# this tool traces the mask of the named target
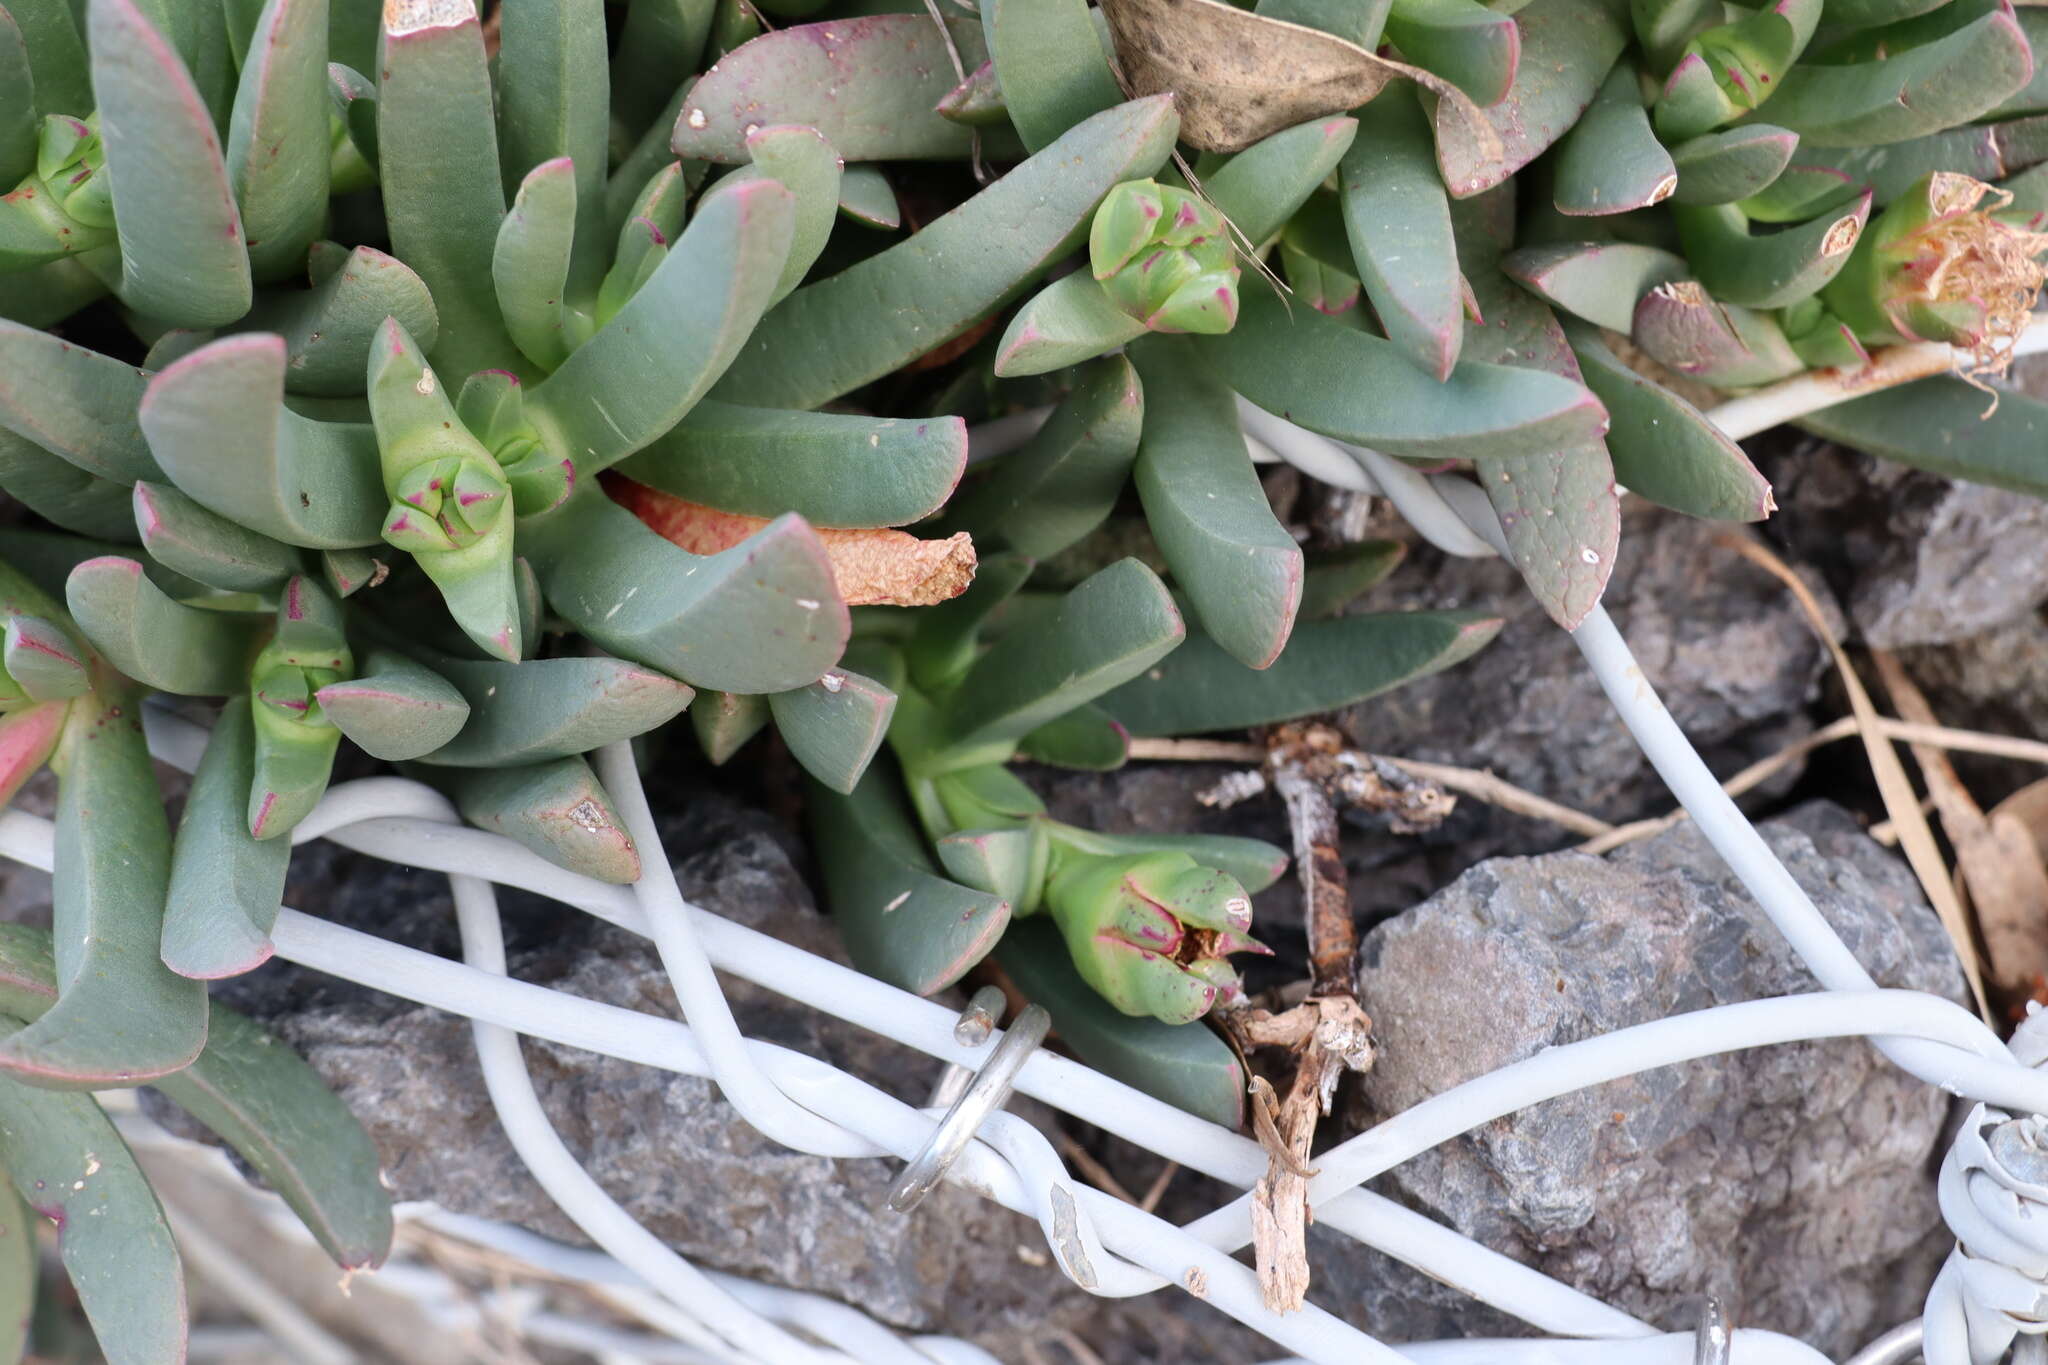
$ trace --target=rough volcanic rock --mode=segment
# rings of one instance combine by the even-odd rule
[[[1957,641],[2025,616],[2048,598],[2048,502],[2027,494],[1949,480],[1809,438],[1764,461],[1782,507],[1769,523],[1770,534],[1822,570],[1841,595],[1858,636],[1869,644],[1886,648]]]
[[[1659,1324],[1686,1328],[1701,1292],[1722,1293],[1736,1322],[1796,1334],[1837,1357],[1916,1312],[1943,1250],[1931,1171],[1940,1144],[1947,1097],[1893,1068],[1862,1040],[1772,1047],[1665,1068],[1545,1103],[1486,1125],[1388,1173],[1379,1188],[1500,1250]],[[1383,1048],[1354,1118],[1360,1125],[1548,1047],[1707,1006],[1816,988],[1780,936],[1689,825],[1599,859],[1574,852],[1483,862],[1426,902],[1374,929],[1360,946],[1360,988]],[[1909,873],[1837,807],[1816,802],[1763,826],[1768,841],[1879,982],[1963,999],[1959,965]],[[1320,1236],[1321,1300],[1395,1340],[1515,1330],[1513,1322],[1378,1256]]]

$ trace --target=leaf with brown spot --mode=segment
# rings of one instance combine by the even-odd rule
[[[1327,115],[1346,112],[1370,101],[1393,79],[1408,79],[1435,93],[1444,104],[1462,112],[1481,150],[1503,159],[1506,153],[1478,106],[1456,86],[1420,68],[1377,56],[1364,48],[1320,30],[1251,13],[1216,0],[1107,0],[1102,4],[1125,81],[1134,96],[1171,92],[1176,98],[1182,141],[1203,150],[1234,153],[1278,131]]]
[[[963,593],[973,579],[978,559],[970,536],[964,531],[941,540],[923,540],[902,531],[883,529],[818,529],[839,592],[847,605],[924,606],[944,601]],[[614,476],[605,476],[605,486],[610,495],[655,532],[690,553],[709,556],[733,547],[769,524],[769,519],[717,510]]]

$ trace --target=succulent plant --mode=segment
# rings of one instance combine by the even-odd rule
[[[642,858],[583,755],[681,716],[716,763],[771,726],[802,768],[827,897],[857,963],[910,990],[940,990],[992,954],[1086,1060],[1223,1123],[1239,1119],[1241,1064],[1198,1018],[1236,996],[1250,903],[1284,861],[1256,841],[1103,833],[1054,820],[1019,764],[1116,768],[1132,738],[1254,728],[1344,706],[1470,656],[1500,624],[1482,613],[1351,611],[1399,552],[1379,544],[1311,554],[1272,510],[1250,452],[1365,464],[1385,480],[1455,467],[1475,474],[1537,599],[1569,628],[1596,604],[1617,554],[1620,487],[1695,516],[1759,520],[1769,485],[1671,378],[1740,391],[1912,339],[1954,343],[1974,383],[2002,368],[2040,288],[2048,206],[2048,82],[2033,55],[2047,22],[1998,0],[1609,1],[1325,0],[998,0],[916,7],[782,0],[765,30],[750,5],[691,0],[500,3],[488,32],[471,0],[0,0],[0,317],[0,486],[27,510],[0,535],[0,796],[46,762],[59,772],[57,952],[0,1048],[1,1109],[37,1117],[38,1148],[0,1148],[15,1181],[102,1121],[64,1088],[130,1082],[209,1087],[206,1044],[240,1037],[200,985],[266,959],[291,843],[348,744],[443,789],[467,819],[588,877],[631,883]],[[1995,411],[1954,376],[1867,396],[1806,419],[1815,431],[1940,472],[2045,493],[2038,401],[2006,392]],[[163,1360],[165,1243],[125,1174],[132,1237],[80,1247],[74,1273],[147,1282],[132,1311],[89,1305],[114,1358]],[[174,837],[136,723],[149,692],[223,701]],[[307,1071],[282,1068],[183,1102],[251,1141],[322,1106]],[[335,1146],[271,1144],[372,1224],[355,1131],[333,1124]],[[1033,414],[1035,435],[971,470],[968,421]],[[1055,566],[1115,533],[1130,543],[1076,575]]]

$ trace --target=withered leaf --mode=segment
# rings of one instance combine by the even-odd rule
[[[923,606],[959,596],[972,581],[978,560],[970,537],[965,531],[941,540],[923,540],[902,531],[886,529],[818,529],[842,599],[849,605]],[[731,548],[769,524],[768,519],[729,512],[701,505],[614,475],[606,475],[605,486],[610,495],[656,533],[692,554],[709,555]]]
[[[1236,152],[1280,130],[1366,104],[1393,79],[1414,80],[1463,112],[1481,146],[1492,130],[1469,96],[1430,72],[1382,57],[1330,33],[1241,10],[1219,0],[1101,0],[1123,77],[1134,98],[1170,91],[1180,112],[1182,140],[1202,150]]]

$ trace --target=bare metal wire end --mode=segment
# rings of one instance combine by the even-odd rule
[[[1705,1300],[1696,1333],[1694,1365],[1730,1365],[1732,1354],[1732,1331],[1724,1308],[1719,1297],[1710,1295]]]
[[[983,1067],[948,1111],[924,1148],[908,1163],[886,1196],[889,1208],[906,1214],[917,1206],[940,1181],[984,1121],[1007,1102],[1023,1064],[1045,1038],[1052,1020],[1044,1008],[1034,1004],[1021,1011]]]

